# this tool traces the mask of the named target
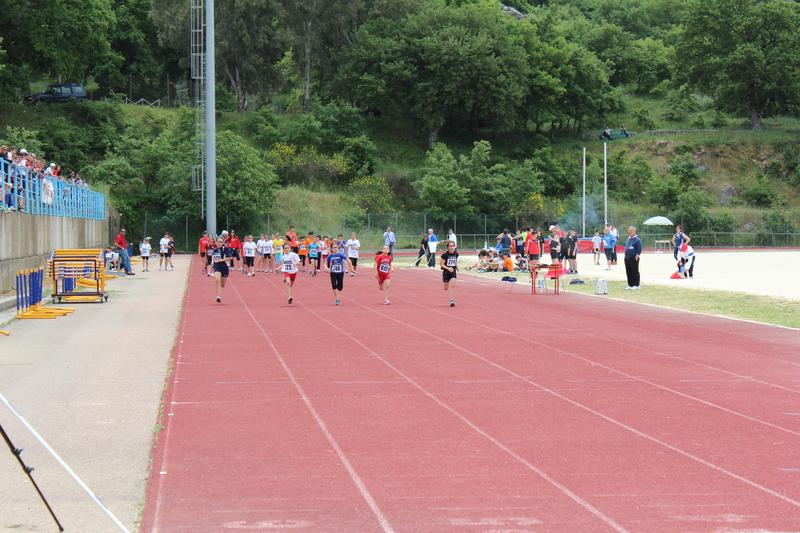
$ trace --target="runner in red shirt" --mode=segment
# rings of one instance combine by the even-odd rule
[[[234,258],[238,266],[238,270],[243,271],[243,269],[241,266],[241,256],[240,251],[241,247],[241,243],[240,239],[236,235],[234,230],[231,230],[228,237],[225,241],[226,246],[228,246],[233,254],[233,258],[231,259],[230,266],[234,268]]]
[[[384,304],[389,306],[390,275],[394,270],[391,265],[393,259],[388,245],[383,246],[382,253],[375,258],[375,277],[378,279],[379,289],[384,291]]]
[[[211,240],[207,231],[204,231],[198,243],[199,249],[199,253],[203,265],[202,274],[208,274],[208,265],[210,265],[211,260],[211,256],[207,255],[208,248],[211,243]]]

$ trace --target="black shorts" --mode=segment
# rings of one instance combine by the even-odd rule
[[[240,260],[240,254],[238,249],[232,249],[232,253],[234,258],[238,260]]]
[[[350,257],[349,259],[353,267],[356,267],[358,260],[358,258]]]
[[[447,283],[451,280],[457,279],[456,278],[457,271],[453,272],[451,272],[447,270],[442,270],[442,282]]]
[[[224,262],[222,263],[216,263],[214,268],[214,272],[220,272],[223,278],[227,278],[229,275],[229,269],[227,265],[228,264]],[[225,265],[224,267],[221,265]]]
[[[613,248],[605,248],[604,250],[605,256],[608,261],[611,261],[613,257]]]
[[[262,256],[267,259],[270,259],[272,255],[271,253],[263,253]]]
[[[539,254],[529,254],[529,259],[532,260],[539,260]]]
[[[576,260],[576,254],[568,254],[567,257],[567,259],[574,260]]]
[[[331,272],[330,275],[332,289],[341,291],[343,288],[344,272],[339,273],[335,273]]]
[[[206,256],[206,252],[200,252],[200,256],[201,258],[205,258]]]
[[[250,257],[246,256],[244,258],[244,265],[248,267],[250,267],[254,266],[254,257]]]

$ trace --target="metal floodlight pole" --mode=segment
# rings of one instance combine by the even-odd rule
[[[216,235],[216,152],[215,123],[215,63],[214,0],[206,0],[206,66],[205,73],[206,95],[206,107],[205,111],[206,125],[206,151],[205,155],[206,177],[206,211],[207,219],[206,223],[207,229],[212,235]]]

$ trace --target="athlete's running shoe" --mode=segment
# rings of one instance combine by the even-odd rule
[[[340,305],[340,300],[336,300],[335,305],[338,305],[336,306]]]
[[[222,300],[220,296],[217,296],[216,298],[216,302],[219,303],[221,303]]]
[[[389,305],[390,303],[388,299],[383,301],[384,305]]]
[[[292,304],[293,300],[292,296],[291,298],[290,296],[288,299],[288,304]]]
[[[454,307],[455,306],[455,302],[451,300],[450,303],[450,307]]]

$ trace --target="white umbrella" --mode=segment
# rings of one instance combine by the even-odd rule
[[[648,219],[643,222],[643,225],[661,225],[670,226],[674,224],[666,217],[662,216],[656,216]]]

